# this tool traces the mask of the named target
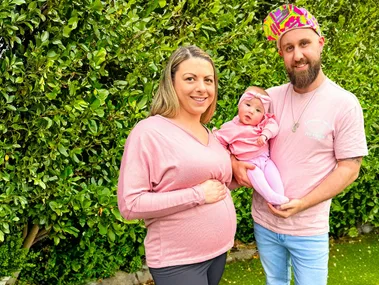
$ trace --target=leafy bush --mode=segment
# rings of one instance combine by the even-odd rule
[[[137,270],[143,261],[143,241],[145,229],[141,221],[128,222],[122,219],[117,209],[116,190],[119,166],[125,140],[135,123],[146,116],[164,64],[171,53],[180,45],[195,44],[207,51],[215,61],[220,79],[218,110],[208,127],[219,126],[236,115],[238,98],[248,85],[257,85],[265,88],[287,82],[285,69],[273,43],[265,41],[261,28],[262,20],[270,10],[286,1],[239,0],[189,1],[153,1],[133,0],[129,1],[93,0],[3,0],[0,4],[0,99],[0,247],[17,252],[8,237],[24,232],[29,250],[28,262],[34,263],[35,269],[23,269],[21,279],[30,284],[79,284],[87,280],[111,276],[119,267],[129,271]],[[363,162],[361,176],[352,186],[333,201],[331,216],[331,230],[334,235],[355,234],[356,223],[369,222],[378,226],[378,114],[378,33],[378,14],[374,0],[360,1],[348,5],[342,1],[302,1],[296,5],[308,7],[320,21],[327,40],[323,55],[323,67],[326,74],[340,85],[356,94],[363,106],[370,154]],[[252,241],[252,220],[250,214],[251,190],[239,189],[233,193],[238,215],[238,238],[244,241]],[[11,254],[4,254],[4,264],[9,264]],[[21,264],[17,264],[3,272],[15,270]]]
[[[0,244],[0,276],[11,276],[15,272],[28,266],[32,264],[24,262],[27,260],[27,250],[22,248],[23,240],[20,233],[14,236],[8,235],[6,237],[4,243]]]

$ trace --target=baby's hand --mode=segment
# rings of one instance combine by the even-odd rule
[[[264,135],[262,135],[258,138],[257,143],[259,147],[260,145],[260,147],[264,145],[265,143],[266,145],[267,137]]]

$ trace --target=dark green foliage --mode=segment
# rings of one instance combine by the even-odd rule
[[[287,77],[274,43],[265,41],[260,25],[268,11],[285,1],[236,0],[208,1],[190,1],[36,0],[2,0],[0,6],[0,130],[0,246],[10,244],[8,237],[22,231],[25,225],[36,224],[49,233],[48,237],[34,245],[28,257],[37,269],[23,269],[21,279],[34,284],[78,284],[86,280],[107,277],[120,268],[132,271],[138,269],[143,259],[143,241],[145,230],[142,221],[126,222],[117,210],[116,192],[119,166],[125,140],[135,123],[146,116],[162,70],[169,55],[180,45],[195,44],[207,51],[215,61],[220,79],[218,109],[209,127],[218,126],[235,116],[239,97],[247,86],[257,85],[265,88],[287,82]],[[379,226],[378,213],[378,103],[378,28],[379,18],[375,0],[357,1],[352,4],[342,1],[304,1],[295,2],[310,9],[321,22],[326,41],[323,57],[324,72],[333,80],[358,96],[364,109],[370,155],[364,160],[360,177],[349,189],[333,200],[331,216],[331,230],[334,235],[356,234],[356,223],[369,222]],[[233,194],[237,209],[239,226],[237,238],[247,242],[253,239],[250,210],[252,190],[240,189]]]
[[[14,272],[27,267],[32,267],[32,264],[24,262],[27,260],[27,250],[22,248],[23,240],[20,233],[13,236],[7,235],[4,242],[0,244],[0,276],[11,276]]]

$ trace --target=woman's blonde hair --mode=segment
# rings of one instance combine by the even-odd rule
[[[162,75],[158,89],[153,99],[150,115],[154,115],[158,114],[168,118],[172,118],[178,115],[180,108],[180,104],[174,88],[173,81],[175,75],[181,63],[190,58],[201,58],[211,63],[214,72],[215,94],[214,100],[204,113],[201,116],[200,122],[204,124],[209,122],[213,115],[217,104],[218,80],[214,63],[208,54],[196,46],[186,46],[184,47],[180,47],[171,55]]]

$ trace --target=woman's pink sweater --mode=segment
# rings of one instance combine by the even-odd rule
[[[224,200],[211,204],[205,204],[203,189],[198,185],[209,179],[215,179],[226,184],[231,183],[232,175],[230,156],[210,132],[208,145],[203,145],[197,139],[168,119],[158,115],[143,120],[136,125],[127,139],[121,164],[118,188],[118,203],[121,214],[127,219],[144,219],[147,229],[147,235],[145,239],[147,266],[154,268],[195,263],[205,261],[224,253],[233,246],[236,224],[236,215],[230,192]]]

